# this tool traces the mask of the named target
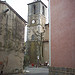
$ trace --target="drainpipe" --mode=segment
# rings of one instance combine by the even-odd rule
[[[50,8],[50,4],[51,0],[49,0],[48,3],[48,12],[49,18],[48,16],[49,20],[48,18],[49,22],[49,64],[51,67],[51,15]]]

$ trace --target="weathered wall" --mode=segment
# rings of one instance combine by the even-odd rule
[[[45,61],[49,62],[49,42],[44,42],[43,45],[43,51],[44,63]]]
[[[46,22],[46,12],[47,10],[45,5],[41,2],[37,1],[38,2],[34,2],[30,4],[28,4],[28,24],[32,26],[35,25],[40,25],[44,26]],[[44,15],[42,14],[43,10],[43,5],[44,7]],[[35,20],[35,23],[33,25],[32,20]],[[34,4],[35,6],[35,15],[34,12]]]
[[[68,67],[75,68],[75,0],[51,0],[51,66],[64,67]]]
[[[43,51],[44,63],[45,61],[49,62],[49,25],[46,25],[45,27],[44,38],[43,47]]]
[[[15,50],[11,51],[11,53],[9,53],[5,51],[0,51],[0,61],[3,62],[4,66],[3,71],[4,73],[13,72],[11,73],[15,72],[15,68],[16,69],[20,70],[23,69],[23,66],[24,54],[18,51],[19,52],[15,52]],[[0,68],[0,70],[1,70],[1,69]]]
[[[14,69],[23,69],[23,62],[24,54],[22,52],[24,41],[24,30],[25,22],[23,21],[22,20],[17,14],[9,5],[4,2],[0,2],[0,21],[1,19],[0,23],[0,27],[2,27],[0,38],[0,43],[2,43],[2,46],[0,46],[0,62],[3,62],[4,66],[4,72],[9,72]],[[9,9],[9,11],[5,13],[3,12],[6,10]]]

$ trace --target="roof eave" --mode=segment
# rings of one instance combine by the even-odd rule
[[[24,22],[27,23],[16,11],[5,1],[0,1],[0,3],[7,5],[18,17]]]
[[[35,1],[37,2],[33,2],[26,5],[29,5],[34,3],[41,2],[47,9],[47,6],[41,1]]]

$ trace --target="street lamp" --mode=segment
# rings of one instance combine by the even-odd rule
[[[37,62],[39,68],[39,56],[37,56],[37,58],[38,64]]]

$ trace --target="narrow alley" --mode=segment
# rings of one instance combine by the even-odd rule
[[[37,67],[39,68],[33,67],[26,67],[25,70],[24,74],[23,73],[21,74],[22,73],[18,74],[11,74],[13,75],[49,75],[49,69],[46,67]]]
[[[48,68],[38,68],[32,67],[34,68],[26,68],[26,72],[27,71],[25,75],[48,75],[49,73],[49,72]]]

